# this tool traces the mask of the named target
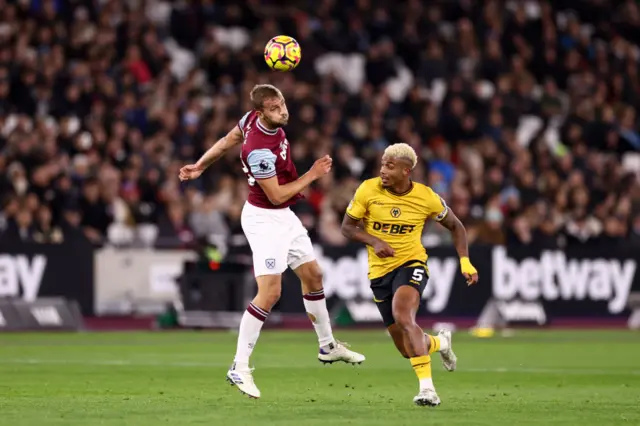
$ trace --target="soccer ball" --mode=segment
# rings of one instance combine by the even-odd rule
[[[299,44],[294,38],[283,35],[272,38],[265,47],[264,54],[265,61],[270,68],[274,70],[284,72],[293,70],[300,63],[301,57],[301,50]]]

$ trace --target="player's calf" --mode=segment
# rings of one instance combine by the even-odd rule
[[[311,261],[300,265],[295,271],[301,281],[303,294],[303,301],[307,315],[311,321],[318,337],[319,346],[328,350],[330,345],[335,343],[324,293],[323,284],[323,275],[319,265],[316,261]]]
[[[421,404],[424,405],[435,405],[440,404],[436,394],[432,379],[431,358],[427,351],[427,347],[422,329],[415,323],[415,316],[419,302],[420,294],[416,289],[409,286],[401,286],[395,292],[392,303],[392,311],[397,328],[401,331],[403,335],[406,352],[410,357],[410,363],[419,381],[420,393],[414,400],[415,403],[420,405],[420,401],[431,401],[433,404]],[[431,395],[435,395],[434,399]]]
[[[247,308],[241,320],[237,344],[237,348],[233,364],[227,374],[227,381],[237,387],[241,392],[254,398],[260,398],[260,392],[253,380],[252,370],[249,366],[250,357],[255,347],[263,325],[267,319],[271,309],[279,299],[281,290],[280,275],[257,276],[258,293],[254,299]]]
[[[408,359],[410,358],[405,347],[404,335],[402,331],[397,324],[393,323],[389,325],[388,324],[387,329],[393,341],[395,346],[398,351],[404,358]]]
[[[415,321],[415,312],[412,308],[405,309],[401,303],[395,303],[397,295],[400,291],[398,291],[394,300],[393,314],[396,327],[402,334],[404,342],[405,353],[409,358],[426,354],[426,348],[424,336],[422,330]]]
[[[365,356],[349,349],[347,345],[336,340],[333,335],[329,313],[327,308],[326,301],[322,284],[322,272],[317,262],[314,260],[302,264],[293,269],[302,282],[303,296],[303,301],[307,314],[311,321],[318,336],[319,348],[318,358],[322,363],[344,362],[352,364],[359,364],[365,361]]]
[[[397,324],[404,336],[405,348],[405,352],[409,359],[416,375],[419,381],[421,391],[428,389],[435,392],[432,377],[431,358],[426,348],[425,339],[422,331],[413,319],[409,320],[399,316]]]

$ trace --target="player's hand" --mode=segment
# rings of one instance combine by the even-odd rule
[[[461,271],[466,280],[468,286],[475,284],[478,280],[478,273],[475,267],[471,263],[469,257],[462,257],[460,259]]]
[[[387,242],[380,240],[378,240],[373,246],[375,253],[379,258],[383,258],[392,257],[395,255],[395,251]]]
[[[204,168],[199,166],[196,164],[190,164],[192,165],[187,165],[181,168],[179,172],[179,179],[182,181],[197,179],[203,172]]]
[[[310,171],[313,175],[315,179],[317,179],[327,174],[331,171],[332,165],[332,158],[328,155],[326,155],[321,158],[315,161]]]

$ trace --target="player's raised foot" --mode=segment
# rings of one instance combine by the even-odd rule
[[[416,405],[421,406],[429,406],[434,407],[440,405],[441,401],[434,389],[422,389],[417,396],[414,397],[413,401]]]
[[[366,360],[365,356],[349,349],[349,344],[337,341],[319,349],[318,357],[319,361],[330,364],[336,362],[343,362],[351,364],[360,364]]]
[[[239,370],[235,369],[235,365],[229,369],[226,376],[226,380],[232,385],[236,386],[240,392],[248,396],[248,397],[258,399],[261,395],[260,391],[255,384],[252,373],[254,369]]]
[[[441,330],[438,334],[438,336],[445,345],[440,344],[448,349],[440,350],[440,354],[442,359],[443,365],[446,370],[451,372],[455,371],[457,364],[457,358],[455,354],[452,349],[452,334],[450,330]]]

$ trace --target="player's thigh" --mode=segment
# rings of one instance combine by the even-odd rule
[[[322,289],[322,271],[317,262],[313,246],[307,231],[296,215],[292,213],[291,218],[293,225],[288,236],[290,242],[287,254],[287,262],[289,266],[301,280],[303,284],[303,289],[310,291],[317,291]]]
[[[392,314],[396,324],[403,326],[414,321],[419,306],[420,296],[415,289],[408,286],[402,286],[395,292],[392,303]]]
[[[394,318],[398,324],[401,319],[404,323],[408,320],[414,320],[420,303],[422,293],[424,292],[428,279],[426,268],[424,265],[418,264],[410,266],[399,268],[393,282],[393,296],[392,309]]]
[[[266,236],[254,236],[246,235],[252,251],[254,274],[256,277],[272,275],[281,275],[287,268],[287,247],[283,242],[273,241],[273,237]]]
[[[392,309],[393,291],[393,279],[395,275],[395,271],[392,272],[381,277],[371,280],[371,289],[373,293],[373,298],[381,316],[385,327],[389,327],[395,322]]]
[[[242,212],[241,223],[245,235],[252,251],[254,274],[256,277],[281,274],[287,269],[287,257],[290,241],[286,236],[287,229],[275,219],[269,216],[268,212],[255,212],[255,208],[247,208],[246,205]]]
[[[300,265],[293,270],[301,282],[303,294],[309,293],[322,290],[323,286],[322,277],[322,271],[317,261],[315,259]]]

